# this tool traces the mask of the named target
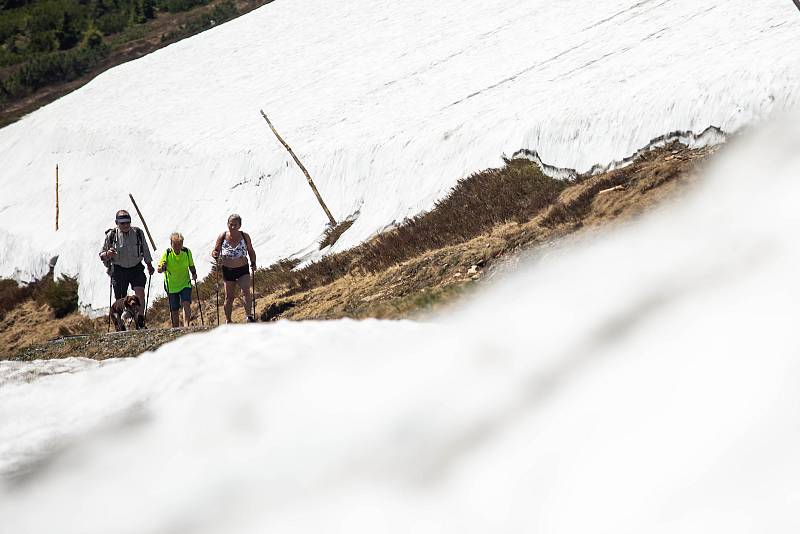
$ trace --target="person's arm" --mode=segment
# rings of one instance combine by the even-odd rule
[[[162,273],[166,271],[167,255],[167,251],[165,251],[162,255],[161,259],[159,260],[157,272]]]
[[[189,261],[189,269],[193,280],[197,281],[197,275],[191,251],[188,248],[187,250]]]
[[[102,249],[99,255],[100,259],[104,261],[110,261],[114,255],[110,253],[112,236],[114,235],[113,232],[110,232],[105,235]]]
[[[217,239],[211,254],[212,258],[217,259],[218,259],[222,245],[223,240],[225,235],[224,231]]]
[[[151,277],[155,270],[152,264],[152,257],[147,240],[146,240],[142,230],[137,228],[136,231],[139,232],[139,235],[142,241],[143,248],[143,252],[144,260],[148,268],[148,271]]]
[[[256,266],[256,254],[251,241],[249,234],[243,232],[249,255],[251,264],[251,270],[255,272]]]

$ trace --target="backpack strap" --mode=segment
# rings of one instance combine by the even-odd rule
[[[109,247],[112,243],[116,245],[117,237],[116,232],[116,228],[111,228],[105,231],[105,245]],[[113,238],[110,238],[110,237],[113,232]]]
[[[142,231],[140,228],[136,227],[137,247],[137,255],[143,258],[144,258],[144,251],[142,243],[143,238],[142,235]]]
[[[168,284],[169,274],[166,263],[168,262],[170,254],[173,253],[172,248],[167,248],[165,254],[165,261],[163,275],[164,273],[164,280],[163,285],[166,293],[169,294],[169,289]]]
[[[104,250],[107,250],[112,244],[116,245],[116,231],[115,227],[110,229],[106,230],[105,234],[104,243]],[[109,259],[101,259],[101,260],[106,269],[107,274],[113,278],[113,261]]]

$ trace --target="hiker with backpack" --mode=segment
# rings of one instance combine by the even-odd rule
[[[179,309],[183,307],[184,326],[189,327],[191,317],[192,285],[190,278],[196,281],[197,275],[191,251],[183,245],[184,239],[182,234],[176,232],[170,235],[171,247],[164,252],[158,264],[158,272],[165,274],[165,287],[168,299],[172,325],[173,329],[179,326]]]
[[[212,256],[217,262],[218,267],[221,266],[225,289],[224,311],[227,323],[231,323],[232,308],[237,286],[241,289],[244,296],[247,322],[255,322],[254,312],[252,308],[251,273],[254,275],[256,268],[256,256],[250,236],[246,233],[241,231],[242,219],[238,214],[232,214],[227,221],[228,230],[219,236],[212,251]],[[248,267],[248,255],[251,262]]]
[[[140,228],[131,226],[131,216],[126,210],[119,210],[115,216],[116,227],[106,231],[102,249],[99,255],[106,267],[111,280],[114,296],[117,300],[126,296],[129,285],[141,302],[145,302],[145,290],[146,278],[142,261],[147,265],[148,272],[151,277],[155,270],[152,264],[152,257],[146,240]],[[138,328],[145,328],[144,307],[140,307],[136,322]]]

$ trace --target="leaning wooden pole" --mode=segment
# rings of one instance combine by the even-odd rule
[[[58,231],[59,227],[59,180],[58,165],[56,165],[55,174],[55,230]]]
[[[143,217],[141,212],[133,196],[129,192],[129,196],[132,202],[143,225],[151,244],[153,251],[158,250],[151,235],[148,227],[144,218]]]
[[[337,222],[325,204],[308,171],[300,161],[291,148],[278,133],[273,125],[262,109],[260,111],[263,117],[277,138],[293,158],[305,175],[310,186],[330,222],[331,226],[336,226]]]

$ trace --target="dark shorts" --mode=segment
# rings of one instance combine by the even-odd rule
[[[128,287],[134,288],[139,287],[144,288],[146,284],[146,278],[144,269],[144,265],[140,263],[134,267],[126,268],[114,264],[113,273],[113,287],[115,299],[123,298],[127,295]]]
[[[192,287],[188,287],[176,293],[167,293],[169,303],[169,307],[171,311],[176,311],[180,309],[182,302],[192,302]]]
[[[249,265],[243,265],[245,266],[235,268],[231,268],[222,266],[222,274],[225,281],[233,282],[248,274],[249,274]]]

